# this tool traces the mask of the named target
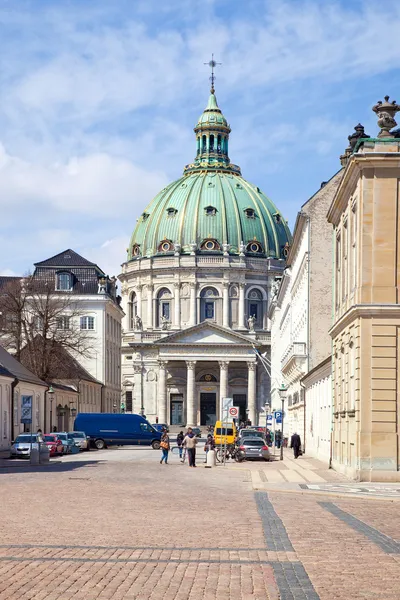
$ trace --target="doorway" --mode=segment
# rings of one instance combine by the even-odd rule
[[[202,426],[215,425],[216,419],[216,393],[200,393],[200,425]]]
[[[183,394],[171,394],[170,411],[170,425],[184,425],[183,412]]]
[[[245,394],[233,394],[233,405],[238,407],[239,409],[239,423],[242,422],[246,422],[247,418],[246,412],[247,404],[247,395]]]

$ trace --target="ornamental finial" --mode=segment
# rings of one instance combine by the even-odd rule
[[[214,69],[217,65],[221,65],[223,63],[219,63],[214,60],[214,54],[212,54],[212,59],[207,63],[203,63],[211,68],[211,75],[210,79],[211,83],[211,88],[210,90],[211,94],[215,94],[215,90],[214,83],[216,78],[214,73]]]
[[[400,111],[400,105],[397,104],[396,101],[389,102],[389,95],[384,97],[385,102],[379,101],[377,103],[372,109],[378,116],[378,125],[381,130],[378,135],[379,138],[386,137],[393,137],[395,136],[389,131],[394,128],[397,124],[394,117],[395,117],[396,113]]]

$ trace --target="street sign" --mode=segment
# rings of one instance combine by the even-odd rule
[[[222,407],[224,411],[228,411],[231,406],[232,408],[233,404],[233,398],[232,398],[224,397],[226,398],[222,398]]]
[[[228,409],[228,413],[231,418],[238,418],[239,416],[239,407],[236,407],[232,406]]]
[[[272,425],[273,421],[273,416],[272,414],[268,414],[267,417],[267,425]]]
[[[21,396],[21,421],[19,421],[23,424],[31,424],[32,422],[32,396]]]
[[[274,417],[277,424],[282,424],[282,412],[280,411],[275,411],[274,413]]]

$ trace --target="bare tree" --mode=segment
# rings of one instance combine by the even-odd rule
[[[0,343],[6,342],[6,347],[14,351],[16,358],[39,377],[46,381],[57,377],[58,354],[65,354],[65,349],[75,358],[90,358],[94,350],[94,338],[89,330],[81,329],[80,322],[82,310],[75,301],[73,294],[55,291],[53,287],[47,282],[28,276],[21,280],[8,283],[0,291],[0,311],[2,315],[0,327]]]

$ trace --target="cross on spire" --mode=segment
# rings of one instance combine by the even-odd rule
[[[215,94],[215,90],[214,83],[216,78],[214,73],[214,69],[217,65],[221,65],[223,63],[219,63],[214,60],[214,55],[212,52],[212,58],[208,63],[204,63],[204,65],[208,65],[211,69],[211,75],[210,79],[211,83],[211,94]]]

